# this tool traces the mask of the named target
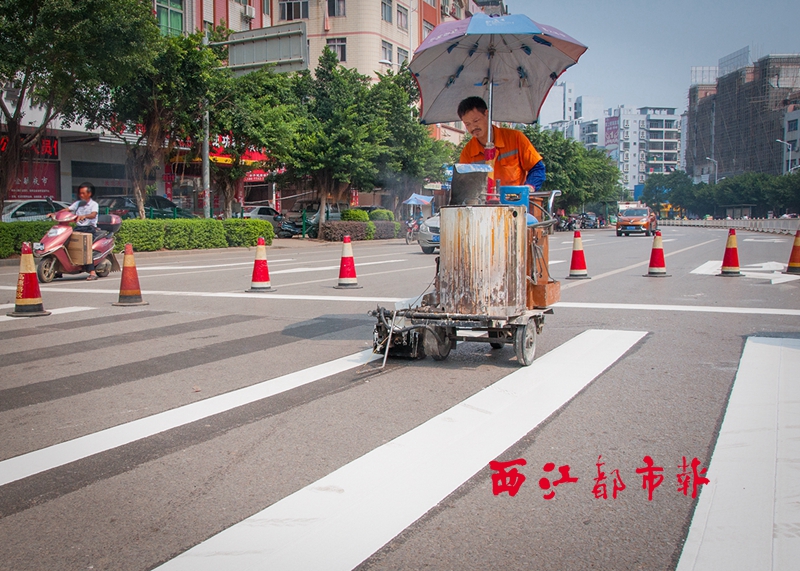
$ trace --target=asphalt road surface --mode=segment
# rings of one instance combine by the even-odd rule
[[[136,255],[146,307],[115,308],[120,274],[93,282],[71,277],[41,287],[48,318],[5,318],[14,301],[17,268],[0,266],[0,569],[7,570],[367,570],[608,570],[797,569],[800,551],[800,279],[779,273],[793,247],[791,237],[739,232],[739,254],[745,278],[715,277],[725,246],[726,230],[663,228],[668,278],[645,279],[652,240],[642,237],[615,237],[613,230],[583,231],[590,280],[562,282],[562,302],[547,319],[531,367],[519,368],[510,346],[496,351],[481,343],[461,343],[444,362],[389,360],[385,370],[371,352],[373,319],[367,311],[422,294],[434,279],[435,259],[400,241],[354,244],[360,290],[335,290],[341,248],[336,244],[279,240],[267,251],[274,294],[248,294],[254,249]],[[551,238],[551,272],[558,280],[567,276],[573,237],[561,232]]]

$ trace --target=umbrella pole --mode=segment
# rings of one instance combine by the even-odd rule
[[[491,72],[491,61],[490,64],[489,82],[488,93],[488,135],[487,142],[484,153],[487,163],[492,169],[488,176],[490,181],[487,191],[487,204],[499,201],[499,190],[495,176],[494,168],[496,159],[496,153],[493,134],[493,75]]]

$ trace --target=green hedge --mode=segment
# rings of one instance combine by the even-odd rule
[[[6,258],[20,253],[22,242],[38,242],[56,222],[49,221],[31,221],[29,222],[0,222],[0,258]]]
[[[395,219],[393,212],[389,210],[383,209],[377,209],[369,213],[369,219],[373,221],[394,221]]]
[[[255,246],[259,236],[264,236],[267,245],[271,245],[274,237],[274,229],[268,221],[253,219],[230,219],[222,221],[210,219],[164,219],[146,220],[132,219],[123,221],[120,229],[116,236],[115,252],[123,251],[125,243],[131,243],[135,252],[157,251],[164,249],[173,250],[219,248],[242,246]],[[34,221],[32,222],[0,222],[0,258],[6,258],[19,253],[23,242],[38,242],[55,223],[50,221]]]
[[[374,222],[370,221],[366,223],[365,238],[367,240],[371,240],[375,239],[376,231],[376,227]]]
[[[249,247],[256,245],[258,237],[264,237],[267,245],[271,245],[274,237],[274,230],[273,226],[269,221],[257,219],[227,219],[222,221],[228,246],[233,247],[238,247],[242,246]]]
[[[349,235],[353,241],[381,239],[392,239],[400,236],[400,224],[396,222],[386,221],[371,221],[367,222],[349,221],[330,221],[322,224],[320,237],[324,240],[329,241],[341,241],[345,235]]]
[[[341,216],[341,221],[349,221],[368,222],[370,218],[369,214],[365,211],[357,209],[350,209],[342,211]]]
[[[373,223],[376,229],[374,239],[392,239],[397,237],[397,230],[395,222],[387,221],[375,221]]]

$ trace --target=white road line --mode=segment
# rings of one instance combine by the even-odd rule
[[[11,304],[0,304],[0,310],[4,309],[16,307],[14,303],[9,303]]]
[[[598,280],[631,270],[640,267],[647,266],[649,263],[649,258],[648,260],[604,273],[591,277],[594,279],[588,280],[578,280],[567,283],[562,283],[561,288],[563,290],[594,282]],[[666,253],[664,257],[668,257],[682,253],[689,250],[719,241],[719,239],[715,239],[697,244],[672,252]]]
[[[769,280],[772,285],[784,283],[799,280],[800,276],[783,274],[786,265],[779,262],[764,262],[762,263],[752,264],[741,266],[740,270],[743,277],[748,278]],[[718,260],[713,260],[705,263],[691,271],[690,274],[703,275],[709,275],[714,276],[720,274],[722,261]]]
[[[56,315],[85,311],[94,310],[94,307],[89,307],[76,306],[72,307],[68,307],[51,309],[45,308],[46,310],[51,312],[51,314]],[[8,316],[4,314],[5,315],[0,316],[0,322],[7,321],[18,321],[26,319],[33,319],[31,318],[17,318]],[[42,319],[37,319],[35,323],[39,324],[43,323]],[[14,308],[14,305],[10,306]]]
[[[793,316],[800,316],[800,310],[776,308],[742,307],[710,306],[670,305],[633,304],[615,303],[568,302],[557,302],[553,307],[563,308],[588,309],[628,310],[645,311],[660,311],[738,314]]]
[[[419,270],[435,270],[435,266],[425,265],[427,266],[416,266],[408,268],[378,272],[367,273],[365,274],[359,273],[357,277],[365,277],[398,273],[402,273]],[[276,289],[279,287],[283,288],[304,285],[337,281],[338,280],[338,276],[336,277],[332,277],[321,279],[290,283],[275,285]]]
[[[297,273],[338,270],[341,266],[337,263],[336,265],[326,266],[293,268],[289,269],[274,271],[270,271],[270,275]],[[379,265],[394,263],[405,262],[405,259],[392,259],[394,260],[389,260],[361,263],[356,263],[355,266],[357,268],[366,266]]]
[[[749,337],[746,343],[719,435],[706,476],[711,480],[702,489],[678,566],[677,571],[720,569],[735,571],[796,569],[800,558],[800,441],[800,383],[797,378],[800,367],[800,339]]]
[[[375,297],[295,295],[274,293],[260,294],[229,292],[206,292],[174,291],[142,290],[142,296],[154,295],[191,297],[237,298],[259,300],[288,300],[321,301],[329,302],[338,301],[381,303],[395,303],[409,298]],[[80,288],[56,287],[42,287],[43,292],[77,293],[118,295],[119,290]],[[0,290],[16,291],[16,287],[11,286],[0,286]]]
[[[349,570],[358,565],[459,487],[468,479],[533,429],[615,362],[644,336],[644,332],[589,330],[535,361],[530,367],[518,370],[441,414],[200,544],[158,568],[162,571],[235,569],[239,571],[278,569],[283,571],[321,569],[328,571]],[[559,373],[568,360],[576,366],[566,378]],[[575,362],[576,353],[586,357]]]
[[[357,367],[382,357],[367,350],[220,395],[97,432],[0,462],[0,486],[48,470],[178,427],[278,394]]]
[[[145,265],[143,266],[137,265],[137,270],[141,271],[154,270],[190,270],[199,269],[220,268],[253,265],[253,261],[246,262],[222,264],[181,266],[183,265]],[[288,259],[284,259],[270,260],[270,263],[283,263],[295,261],[295,258],[290,258]]]
[[[548,265],[552,265],[566,262],[566,260],[550,260]]]

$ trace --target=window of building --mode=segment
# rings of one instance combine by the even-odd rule
[[[397,50],[397,61],[398,65],[402,65],[405,61],[408,61],[409,57],[409,52],[406,50],[398,47]]]
[[[625,142],[624,144],[623,142],[623,150],[629,150],[630,148],[630,144],[629,142]]]
[[[389,23],[392,23],[392,0],[381,0],[381,19]]]
[[[328,17],[342,17],[346,16],[345,4],[345,0],[328,0]]]
[[[640,183],[644,183],[646,178],[647,177],[643,174],[639,175],[639,181]]]
[[[424,39],[433,31],[434,27],[430,22],[423,20],[423,39]]]
[[[398,4],[397,7],[397,25],[399,29],[406,31],[408,30],[408,9]]]
[[[393,47],[391,43],[382,40],[382,60],[384,61],[393,62]]]
[[[328,38],[327,41],[327,45],[336,55],[339,62],[346,62],[346,38]]]
[[[183,0],[157,0],[156,5],[156,14],[159,27],[162,34],[168,36],[175,36],[183,34]]]
[[[426,3],[436,8],[437,4],[436,0],[424,0],[425,2]]]
[[[624,128],[628,128],[630,125],[630,121],[628,120],[624,120],[623,125]]]
[[[280,19],[286,21],[309,18],[309,0],[280,0],[279,3],[280,15]]]
[[[262,12],[265,14],[270,14],[271,0],[262,0]]]
[[[787,126],[787,130],[788,132],[797,131],[798,129],[798,119],[796,119],[788,121]]]

